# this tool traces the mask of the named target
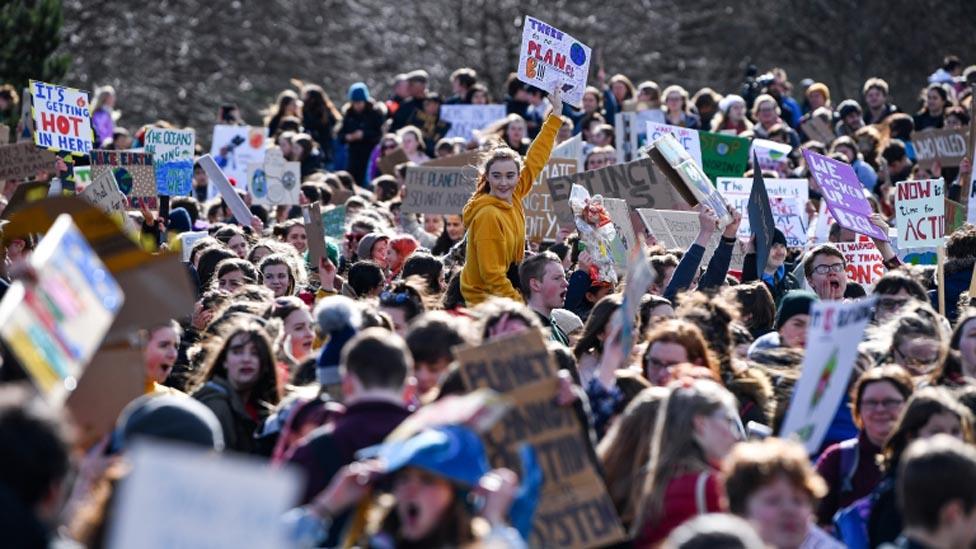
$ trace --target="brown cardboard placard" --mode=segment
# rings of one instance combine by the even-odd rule
[[[69,394],[65,402],[65,407],[69,412],[77,430],[75,443],[77,447],[89,448],[102,437],[114,429],[119,414],[127,404],[145,392],[146,376],[143,366],[144,358],[141,349],[126,346],[116,347],[103,346],[95,355],[79,379],[77,388]]]
[[[11,142],[10,134],[11,136],[11,131],[10,127],[4,124],[0,124],[0,145],[5,145]]]
[[[7,219],[20,209],[33,202],[41,200],[47,197],[50,188],[50,184],[46,182],[31,182],[19,184],[16,188],[7,205],[0,214],[0,219]]]
[[[555,239],[559,230],[559,223],[548,188],[547,180],[551,177],[561,177],[576,174],[578,163],[575,159],[562,158],[551,158],[543,169],[528,195],[523,200],[523,207],[525,212],[526,232],[526,239],[533,241],[551,241]]]
[[[15,179],[24,179],[35,176],[38,171],[46,171],[52,174],[55,170],[56,155],[45,149],[41,149],[29,141],[15,144],[0,145],[0,181]],[[1,134],[5,128],[0,128]]]
[[[430,160],[423,164],[424,167],[446,167],[463,168],[470,167],[475,169],[479,169],[484,155],[481,151],[469,151],[458,154]]]
[[[699,230],[698,212],[689,211],[659,210],[637,209],[638,213],[648,230],[656,239],[662,245],[669,249],[673,248],[687,250],[697,238]],[[706,265],[719,244],[721,236],[721,231],[715,230],[704,253],[702,263]],[[744,254],[739,244],[734,244],[730,264],[730,270],[741,270],[744,259]]]
[[[313,269],[317,269],[321,258],[327,257],[327,252],[325,244],[325,234],[320,204],[316,202],[302,208],[307,238],[310,263]]]
[[[444,214],[459,215],[475,189],[476,170],[472,167],[428,167],[426,164],[422,166],[411,166],[407,168],[405,183],[406,192],[402,200],[401,210],[407,213]]]
[[[933,165],[935,161],[939,161],[942,167],[958,167],[966,155],[969,126],[957,129],[929,129],[912,133],[912,143],[916,151],[917,163],[921,168],[928,169]]]
[[[330,204],[335,205],[344,205],[346,201],[351,197],[355,195],[355,192],[344,188],[334,188],[331,195]]]
[[[801,124],[801,129],[808,138],[818,141],[828,147],[835,137],[835,133],[831,127],[830,123],[819,116],[813,116]]]
[[[390,153],[380,158],[377,163],[383,175],[393,175],[395,171],[396,166],[402,163],[409,162],[409,158],[405,152],[401,147],[398,147]]]
[[[561,223],[573,223],[573,217],[568,201],[573,183],[586,187],[591,196],[599,194],[606,198],[620,198],[625,200],[630,208],[651,208],[672,209],[684,207],[685,203],[661,172],[654,165],[651,160],[645,158],[622,164],[613,165],[597,170],[586,171],[570,176],[551,178],[546,181],[553,200],[553,207],[557,217]]]

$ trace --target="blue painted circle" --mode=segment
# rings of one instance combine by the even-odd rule
[[[576,65],[581,66],[586,62],[586,54],[581,44],[577,43],[573,43],[570,50],[570,55],[571,59]]]

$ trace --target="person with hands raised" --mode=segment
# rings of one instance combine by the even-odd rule
[[[673,302],[679,292],[690,289],[701,263],[706,248],[715,232],[719,229],[719,218],[711,207],[701,205],[698,216],[700,227],[696,241],[688,248],[675,270],[662,296]],[[736,234],[742,219],[741,212],[729,206],[732,221],[723,229],[719,244],[716,248],[705,272],[699,279],[697,289],[704,290],[721,286],[724,282],[730,265],[732,251],[736,241]]]

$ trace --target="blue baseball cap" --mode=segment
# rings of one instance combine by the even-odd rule
[[[422,469],[465,487],[473,487],[489,471],[489,467],[484,447],[478,435],[468,428],[457,425],[449,425],[427,429],[405,440],[385,443],[364,449],[357,453],[357,459],[375,458],[382,462],[387,473],[393,473],[405,467],[414,467]]]

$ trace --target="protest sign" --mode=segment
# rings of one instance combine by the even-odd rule
[[[255,163],[248,166],[247,184],[246,191],[251,195],[253,203],[271,208],[281,205],[296,205],[300,204],[301,166],[299,162],[286,162],[279,148],[275,147],[267,150],[263,163]]]
[[[519,449],[526,442],[532,447],[543,474],[543,483],[529,543],[535,547],[584,547],[603,546],[624,539],[624,533],[612,503],[589,455],[579,422],[572,408],[555,405],[554,399],[558,389],[557,368],[538,332],[528,332],[457,351],[461,377],[467,389],[490,388],[504,394],[513,407],[483,438],[489,459],[493,466],[519,469]]]
[[[382,156],[377,160],[377,164],[380,170],[383,175],[393,175],[397,165],[409,162],[409,158],[403,149],[399,146],[391,152]]]
[[[28,260],[36,273],[36,283],[28,285],[20,281],[13,282],[0,305],[0,337],[25,369],[40,391],[53,402],[61,403],[69,392],[75,389],[82,371],[97,349],[123,303],[124,296],[121,288],[80,232],[68,214],[59,215]]]
[[[809,185],[806,179],[792,179],[770,178],[764,180],[776,227],[782,231],[786,237],[788,247],[803,247],[807,241],[807,224],[805,206],[809,197]],[[717,189],[730,206],[741,212],[747,210],[753,183],[753,178],[736,178],[722,177],[717,180]],[[749,238],[752,233],[748,217],[744,215],[736,235],[741,238]]]
[[[787,177],[789,174],[789,155],[792,150],[791,145],[764,139],[753,139],[750,154],[754,155],[757,160],[758,169],[776,172],[781,177]]]
[[[575,160],[577,164],[575,173],[580,172],[584,170],[582,149],[582,135],[578,134],[555,146],[549,159],[568,159]]]
[[[842,226],[855,232],[887,241],[887,234],[869,220],[873,210],[864,195],[864,189],[850,165],[807,150],[802,150],[806,163],[819,186],[833,218]]]
[[[620,198],[625,200],[631,209],[646,208],[674,209],[688,206],[655,167],[651,159],[640,159],[624,164],[618,164],[569,176],[550,178],[546,181],[553,200],[553,208],[560,223],[573,223],[573,217],[568,201],[573,184],[582,185],[592,196],[599,194],[606,198]]]
[[[92,183],[79,195],[109,215],[122,215],[123,219],[127,219],[126,213],[127,207],[127,198],[120,190],[116,181],[112,170],[102,170]]]
[[[322,221],[325,234],[331,238],[342,239],[344,235],[345,231],[346,209],[345,205],[341,205],[332,207],[321,214]]]
[[[32,143],[28,142],[19,143],[0,146],[0,182],[15,179],[20,180],[37,176],[37,171],[44,171],[52,174],[55,170],[56,156],[48,150],[40,149]]]
[[[882,255],[873,242],[861,240],[856,242],[839,242],[835,244],[845,258],[847,275],[850,282],[855,282],[861,285],[870,292],[874,285],[885,273]]]
[[[836,138],[836,136],[829,121],[819,116],[811,116],[809,119],[801,124],[801,129],[808,138],[819,142],[827,146]]]
[[[631,220],[630,209],[625,200],[613,198],[604,198],[603,204],[614,226],[616,234],[621,240],[623,245],[622,250],[625,254],[620,258],[614,258],[617,265],[623,269],[627,269],[629,253],[634,247],[638,245],[637,237]]]
[[[715,213],[721,225],[727,225],[733,219],[724,199],[716,190],[712,183],[674,136],[670,134],[663,134],[657,140],[653,141],[647,151],[654,164],[662,171],[680,196],[689,204],[694,206],[700,203],[710,207]]]
[[[617,153],[617,163],[622,164],[643,157],[639,152],[649,141],[647,137],[647,123],[652,122],[664,124],[665,120],[664,112],[660,109],[648,109],[635,112],[620,112],[615,115],[615,145]]]
[[[701,163],[704,173],[715,183],[720,177],[741,177],[748,168],[748,159],[750,144],[748,139],[739,137],[701,131],[699,132]]]
[[[11,142],[11,138],[10,137],[11,131],[10,127],[4,124],[0,124],[0,145],[5,145]]]
[[[239,224],[246,227],[251,225],[252,215],[250,210],[236,191],[213,158],[209,154],[201,157],[198,162],[207,174],[208,178],[217,188],[221,196],[228,206]]]
[[[112,511],[113,521],[108,537],[108,547],[115,549],[138,547],[146,549],[181,548],[235,549],[279,547],[289,546],[282,515],[295,504],[299,494],[299,477],[289,468],[269,468],[265,462],[232,453],[216,453],[193,447],[149,441],[137,441],[125,454],[133,470],[118,487]],[[215,528],[214,525],[233,525],[233,528]]]
[[[653,122],[649,121],[646,124],[647,141],[652,143],[666,134],[672,135],[675,139],[698,165],[702,166],[702,156],[701,143],[699,137],[699,132],[695,130],[663,123]]]
[[[802,373],[797,383],[780,432],[780,437],[794,437],[804,445],[810,455],[817,453],[844,395],[847,390],[865,328],[872,318],[876,297],[851,302],[831,301],[817,301],[812,305],[806,341],[806,351],[801,369]]]
[[[937,180],[903,181],[897,183],[895,204],[898,241],[901,249],[935,247],[943,244],[945,240],[945,212],[944,179]]]
[[[523,200],[523,207],[525,212],[526,230],[526,239],[533,241],[554,240],[559,230],[559,224],[548,188],[547,180],[551,177],[563,177],[577,173],[577,161],[573,159],[552,157],[541,172],[528,195]]]
[[[141,366],[146,359],[142,347],[120,346],[116,345],[108,346],[103,343],[90,361],[78,381],[77,388],[68,395],[63,407],[69,412],[75,435],[74,440],[75,447],[89,449],[107,434],[113,431],[120,413],[129,402],[145,393],[147,383],[145,369]]]
[[[469,168],[476,171],[479,168],[485,155],[480,151],[475,150],[433,159],[424,163],[423,167],[434,167]],[[555,158],[555,155],[550,156]]]
[[[76,193],[82,192],[86,187],[92,183],[91,166],[75,166],[73,169],[73,173],[75,181],[75,189]]]
[[[406,213],[444,214],[459,215],[475,189],[476,170],[472,168],[429,167],[425,166],[411,166],[407,168],[405,182],[405,194],[402,201],[401,210]]]
[[[696,241],[700,226],[697,212],[666,210],[660,210],[638,209],[637,212],[648,230],[658,242],[667,248],[686,250]],[[744,259],[744,254],[740,246],[734,244],[729,269],[741,270]],[[715,230],[706,248],[702,259],[709,260],[720,243],[721,231]]]
[[[195,136],[193,130],[184,130],[151,128],[145,133],[144,151],[152,155],[156,173],[157,194],[161,196],[185,196],[190,194],[192,190],[194,147]]]
[[[449,122],[451,126],[445,137],[450,138],[462,138],[467,142],[475,138],[474,131],[482,129],[506,116],[506,108],[504,104],[478,105],[457,104],[459,105],[441,105],[440,110],[440,119]]]
[[[92,130],[90,106],[87,92],[72,88],[31,80],[30,85],[32,101],[32,119],[34,123],[34,141],[39,147],[81,155],[92,152],[94,135]]]
[[[912,133],[911,141],[916,153],[918,167],[929,170],[937,160],[943,168],[950,167],[957,167],[966,156],[967,152],[967,142],[969,131],[968,127],[954,129],[928,129]]]
[[[215,125],[213,132],[210,154],[216,164],[235,187],[243,189],[247,176],[247,167],[252,164],[263,164],[266,149],[267,129],[263,127],[256,127],[229,125]],[[217,183],[209,174],[211,186],[208,193],[211,198],[218,194]]]
[[[539,20],[527,15],[523,23],[523,33],[519,53],[518,79],[547,92],[553,92],[558,86],[562,91],[562,101],[581,109],[583,93],[586,86],[591,55],[591,49],[568,34]]]
[[[199,240],[210,235],[207,231],[189,231],[187,232],[180,233],[179,237],[181,248],[181,260],[184,262],[189,262],[193,246]]]
[[[302,207],[303,217],[306,232],[308,245],[309,263],[314,269],[318,269],[319,260],[327,256],[327,252],[325,242],[325,233],[321,208],[319,202],[315,202],[310,205]]]
[[[91,152],[92,177],[97,180],[104,171],[112,171],[119,189],[128,199],[130,206],[137,208],[143,203],[152,208],[156,208],[157,198],[157,189],[152,156],[146,153],[106,150],[95,150]]]
[[[4,209],[0,213],[0,219],[8,219],[19,210],[34,202],[42,200],[48,196],[50,188],[50,184],[46,182],[31,182],[18,184]],[[9,235],[9,230],[4,231]]]
[[[762,279],[774,239],[775,223],[761,170],[754,171],[752,187],[747,208],[749,221],[752,232],[755,236],[756,262],[757,271],[756,278]]]

